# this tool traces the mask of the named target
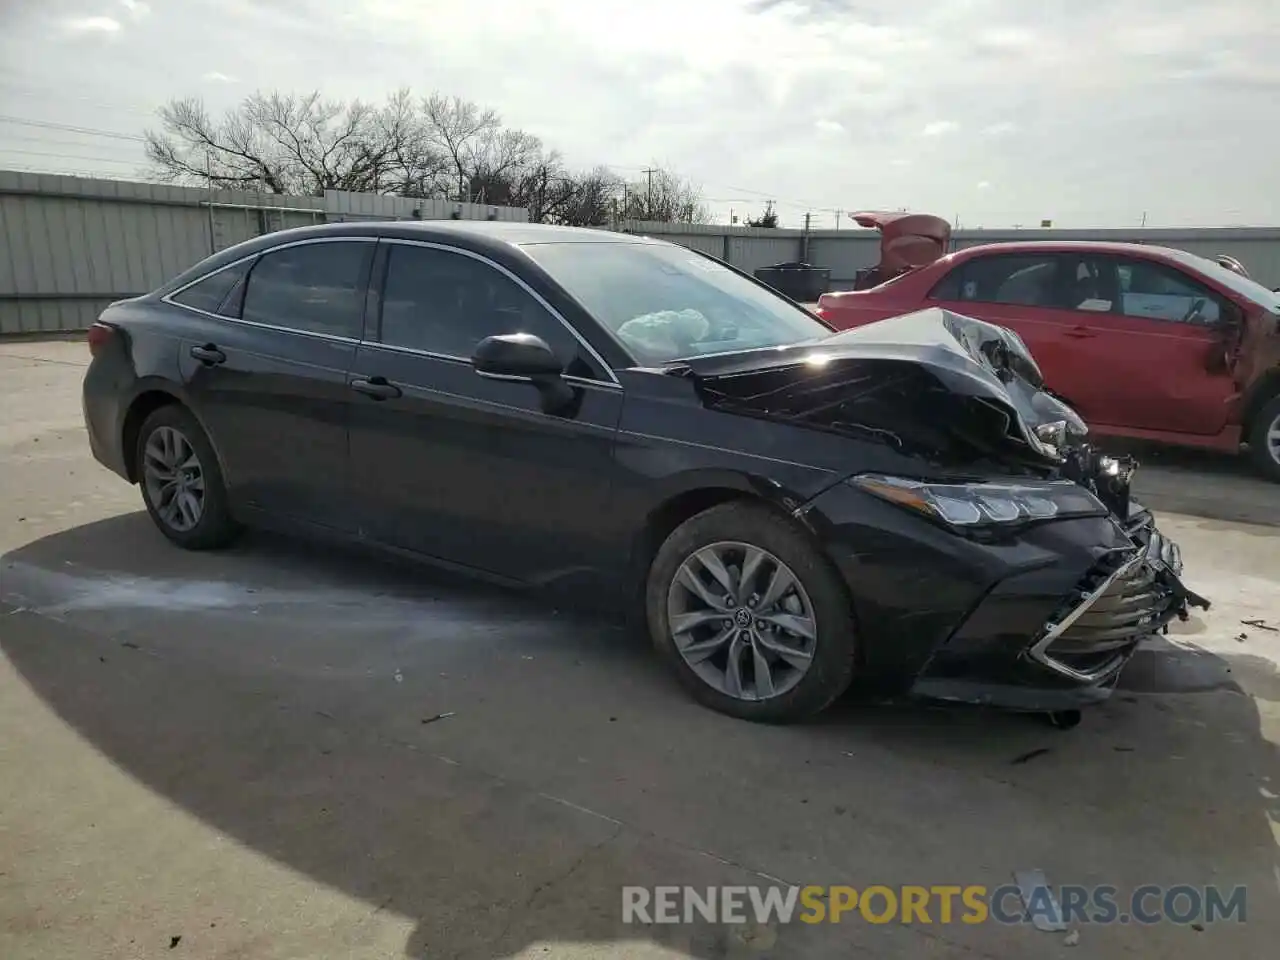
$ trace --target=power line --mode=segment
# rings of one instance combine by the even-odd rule
[[[138,115],[155,116],[158,105],[144,106],[139,100],[128,103],[122,101],[106,100],[61,92],[55,93],[38,88],[15,85],[8,81],[0,80],[0,84],[5,96],[23,97],[33,99],[75,101],[86,105],[126,112]]]
[[[13,148],[0,147],[0,153],[15,154],[28,156],[61,159],[80,160],[124,164],[136,167],[143,165],[145,159],[141,157],[136,160],[129,160],[122,158],[113,158],[49,152],[35,151]]]
[[[100,140],[95,141],[83,139],[66,139],[57,134],[52,135],[48,134],[27,135],[21,134],[0,134],[0,144],[12,142],[30,143],[43,146],[58,147],[64,146],[104,148],[110,147],[125,150],[134,150],[133,146],[107,141]],[[89,135],[67,135],[83,137]]]
[[[0,115],[0,123],[4,123],[70,132],[145,143],[147,139],[142,136],[73,125],[6,115]]]

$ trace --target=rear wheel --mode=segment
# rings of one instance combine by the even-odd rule
[[[712,507],[682,524],[664,542],[651,565],[646,586],[646,611],[652,642],[679,680],[700,703],[729,715],[760,722],[793,722],[820,712],[848,688],[854,671],[855,641],[852,611],[843,583],[806,534],[793,523],[758,504],[738,502]]]
[[[152,412],[143,423],[138,433],[137,472],[145,506],[157,526],[166,537],[183,547],[194,550],[218,548],[232,542],[239,529],[230,516],[227,494],[214,450],[200,425],[189,411],[179,405],[166,405]]]
[[[1280,482],[1280,395],[1276,395],[1255,415],[1248,439],[1251,457],[1257,470],[1272,481]]]

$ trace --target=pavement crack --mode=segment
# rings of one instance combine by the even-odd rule
[[[568,880],[584,865],[587,860],[601,849],[617,839],[625,828],[622,824],[618,823],[612,832],[604,839],[587,847],[570,865],[567,870],[556,876],[537,884],[526,898],[521,910],[525,910],[531,907],[538,896],[547,890]]]
[[[499,933],[486,943],[485,947],[493,947],[503,943],[515,922],[529,911],[538,897],[548,890],[568,880],[596,853],[617,839],[627,827],[619,821],[607,837],[590,845],[578,855],[566,869],[536,885],[520,905],[510,910]]]

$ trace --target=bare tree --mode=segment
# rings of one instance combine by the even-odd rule
[[[598,167],[593,170],[573,177],[571,181],[572,191],[558,213],[558,222],[568,225],[583,226],[607,226],[622,215],[621,205],[624,181],[606,167]]]
[[[709,220],[709,212],[701,199],[701,190],[691,182],[670,171],[655,167],[647,175],[645,180],[627,184],[625,191],[625,218],[630,219],[663,222],[704,223]]]
[[[497,113],[490,109],[483,109],[476,104],[458,97],[447,97],[437,93],[423,98],[421,105],[429,140],[449,161],[456,179],[458,199],[466,199],[469,176],[475,172],[477,155],[483,150],[480,143],[501,133],[501,122]]]
[[[497,113],[460,98],[435,93],[420,98],[403,88],[379,106],[361,101],[327,101],[317,91],[302,95],[257,92],[219,119],[213,118],[199,100],[174,100],[160,110],[160,131],[146,130],[146,152],[159,180],[300,195],[322,195],[327,188],[425,198],[432,197],[527,208],[531,221],[602,226],[618,218],[695,222],[707,219],[697,188],[670,172],[654,169],[642,187],[628,186],[603,166],[586,173],[569,171],[558,151],[548,150],[536,135],[503,125]]]
[[[772,200],[766,202],[765,210],[758,218],[747,218],[747,225],[753,227],[774,228],[778,227],[779,218]]]
[[[161,131],[146,130],[146,153],[159,178],[171,182],[195,182],[220,187],[254,189],[299,195],[322,195],[327,188],[385,193],[404,190],[425,179],[437,178],[446,168],[441,157],[432,151],[425,130],[405,90],[391,96],[381,108],[357,100],[349,103],[323,100],[318,92],[296,95],[254,93],[220,120],[213,119],[199,99],[175,100],[160,109]]]

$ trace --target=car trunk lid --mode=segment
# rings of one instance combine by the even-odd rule
[[[879,230],[881,237],[878,269],[883,279],[932,263],[947,252],[951,237],[951,225],[945,220],[934,215],[900,212],[862,211],[850,215],[860,226]]]

